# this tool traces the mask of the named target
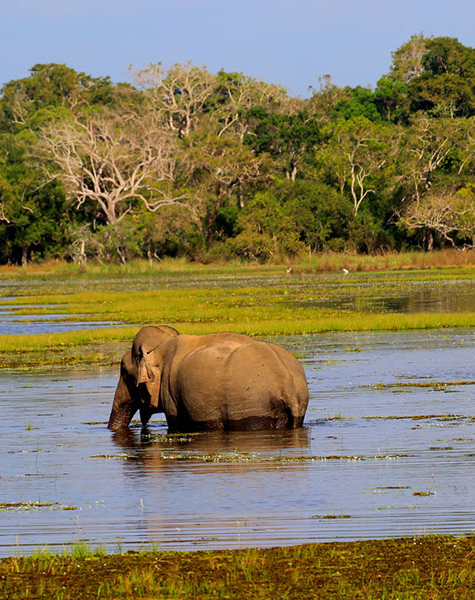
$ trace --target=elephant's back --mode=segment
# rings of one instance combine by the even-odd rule
[[[167,378],[170,395],[181,409],[186,412],[186,417],[193,421],[223,423],[227,420],[226,382],[227,378],[227,366],[230,356],[243,345],[243,340],[246,336],[227,336],[220,334],[212,334],[201,336],[180,336],[177,340],[175,351],[171,360]]]
[[[301,425],[308,402],[308,391],[304,372],[299,362],[285,350],[279,347],[238,334],[211,334],[204,336],[188,336],[180,341],[178,337],[171,382],[172,394],[185,412],[187,419],[201,422],[206,421],[216,424],[216,427],[237,428],[270,427],[285,427]]]
[[[227,366],[227,377],[224,383],[230,408],[229,419],[234,419],[233,408],[239,406],[248,413],[254,412],[258,406],[263,416],[275,416],[279,418],[286,419],[289,415],[298,420],[304,416],[308,402],[308,390],[304,372],[299,362],[285,350],[277,346],[263,342],[253,340],[252,344],[243,345],[230,355]]]

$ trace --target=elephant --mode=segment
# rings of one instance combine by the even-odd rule
[[[257,340],[245,335],[229,332],[194,335],[180,334],[173,326],[144,326],[135,336],[131,348],[122,358],[119,379],[107,428],[115,431],[127,428],[135,413],[139,410],[142,426],[146,425],[153,413],[165,413],[169,432],[192,432],[216,430],[244,430],[296,428],[302,426],[308,403],[309,395],[304,369],[296,358],[286,350],[274,344]]]

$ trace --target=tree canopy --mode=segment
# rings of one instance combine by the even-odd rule
[[[0,262],[21,264],[52,256],[75,260],[121,260],[183,255],[193,260],[211,260],[217,257],[239,257],[250,260],[266,260],[275,256],[335,250],[369,252],[384,249],[431,248],[439,246],[473,247],[475,224],[475,50],[450,37],[426,37],[418,33],[393,52],[389,72],[381,75],[374,89],[362,86],[338,88],[326,74],[308,99],[292,98],[284,88],[235,72],[211,72],[190,62],[165,66],[158,62],[132,72],[134,84],[114,83],[107,77],[92,77],[62,64],[35,64],[27,77],[5,83],[0,92]]]

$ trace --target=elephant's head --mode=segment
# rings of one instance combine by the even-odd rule
[[[153,413],[161,411],[160,402],[160,395],[161,373],[163,367],[162,348],[170,339],[178,335],[177,329],[167,326],[148,326],[141,329],[134,338],[131,350],[124,355],[121,362],[119,382],[115,394],[113,405],[108,424],[109,429],[116,430],[127,427],[138,409],[140,412],[141,419],[143,426],[147,423]]]

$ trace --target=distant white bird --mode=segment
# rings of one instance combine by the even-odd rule
[[[288,268],[286,268],[286,273],[290,274],[291,272],[292,274],[292,268],[290,267]]]
[[[345,275],[349,274],[349,270],[345,268],[343,268],[343,272]]]

